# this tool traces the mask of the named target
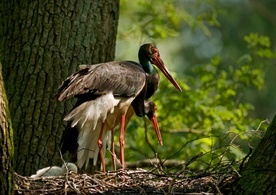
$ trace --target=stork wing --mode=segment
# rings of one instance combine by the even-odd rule
[[[105,63],[86,66],[82,66],[80,70],[67,78],[62,84],[59,88],[57,93],[55,96],[59,101],[63,101],[72,97],[76,97],[89,94],[94,95],[100,95],[112,91],[114,96],[123,96],[127,97],[132,96],[136,96],[143,88],[145,84],[146,80],[146,74],[143,69],[136,64],[131,62],[123,61],[125,62],[109,62]]]

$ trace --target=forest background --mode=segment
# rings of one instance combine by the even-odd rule
[[[194,175],[200,170],[225,174],[229,170],[239,174],[253,148],[254,152],[245,166],[250,166],[242,173],[252,186],[257,178],[261,190],[269,185],[274,189],[273,171],[269,174],[256,171],[258,178],[250,170],[258,170],[259,165],[266,165],[261,170],[270,170],[274,159],[274,139],[275,119],[257,149],[254,150],[262,138],[275,112],[275,48],[275,28],[276,18],[273,1],[245,0],[241,1],[211,0],[170,0],[150,2],[143,0],[129,2],[125,0],[120,0],[120,16],[118,13],[119,1],[105,0],[96,3],[76,1],[55,1],[45,2],[37,1],[3,2],[1,12],[1,61],[0,68],[4,72],[0,74],[1,92],[1,124],[2,155],[1,191],[12,193],[13,171],[23,175],[30,175],[40,168],[56,164],[63,159],[69,161],[67,157],[60,158],[59,149],[60,138],[65,125],[63,117],[72,107],[73,101],[58,103],[52,100],[59,83],[78,68],[78,64],[106,62],[114,59],[114,50],[116,42],[116,60],[137,60],[137,52],[140,45],[146,42],[154,42],[159,49],[163,60],[180,84],[184,92],[179,93],[162,77],[159,89],[152,99],[157,104],[159,124],[163,135],[164,146],[159,146],[148,120],[134,116],[128,127],[126,135],[126,151],[127,167],[132,169],[138,167],[158,167],[158,171],[169,173],[173,171]],[[9,117],[8,104],[3,86],[5,84],[11,117]],[[249,186],[247,182],[239,186]],[[116,143],[118,147],[118,137]]]
[[[15,171],[23,175],[29,175],[39,168],[54,164],[61,160],[58,152],[61,134],[66,124],[62,119],[73,106],[73,102],[57,103],[52,98],[62,80],[77,70],[77,65],[86,63],[90,64],[114,60],[114,50],[116,42],[116,60],[137,60],[137,52],[141,44],[151,42],[156,44],[166,65],[180,84],[184,92],[180,93],[162,77],[159,89],[151,99],[157,104],[159,125],[162,132],[164,146],[159,146],[148,120],[136,117],[129,123],[126,135],[126,158],[129,162],[128,167],[143,160],[159,158],[192,169],[205,169],[213,165],[224,163],[230,163],[238,166],[246,154],[257,146],[274,114],[276,105],[275,99],[276,93],[274,89],[275,81],[275,30],[276,16],[274,12],[273,1],[263,1],[249,0],[237,1],[170,0],[151,2],[143,0],[131,1],[121,0],[119,16],[118,11],[119,1],[100,1],[91,14],[80,15],[92,10],[82,3],[75,6],[74,2],[67,4],[58,1],[42,4],[35,1],[31,3],[7,4],[3,3],[2,10],[2,63],[13,128],[15,153],[14,155]],[[32,9],[40,12],[33,15]],[[28,19],[22,20],[24,13]],[[156,161],[150,161],[149,167]],[[41,32],[40,38],[36,32]],[[115,142],[118,146],[118,136]],[[119,20],[118,35],[117,24]],[[59,37],[61,42],[56,42]]]
[[[193,159],[188,168],[195,169],[207,168],[211,165],[221,163],[238,162],[253,148],[257,146],[264,132],[275,113],[276,103],[275,76],[276,68],[275,64],[276,16],[273,10],[274,2],[268,0],[260,2],[256,0],[230,1],[221,0],[217,1],[209,0],[183,1],[179,0],[169,1],[162,1],[153,4],[147,1],[139,0],[130,4],[124,0],[120,1],[120,16],[116,48],[116,60],[137,60],[137,51],[140,45],[146,42],[155,42],[160,51],[162,58],[169,69],[181,84],[183,92],[179,93],[170,83],[161,78],[160,88],[152,99],[157,105],[158,118],[165,146],[159,146],[148,120],[136,117],[128,126],[126,137],[126,160],[134,162],[144,159],[176,159],[180,162],[187,162]]]

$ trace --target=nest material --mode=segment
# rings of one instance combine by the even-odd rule
[[[81,174],[73,172],[67,172],[65,175],[52,177],[44,177],[36,179],[21,176],[15,173],[14,182],[15,180],[15,194],[100,194],[167,194],[181,194],[185,193],[202,194],[213,194],[211,193],[220,194],[224,193],[230,189],[229,187],[236,177],[236,174],[193,174],[193,176],[188,176],[184,174],[171,175],[159,174],[144,170],[126,171],[119,171],[103,173],[98,173],[93,175]]]

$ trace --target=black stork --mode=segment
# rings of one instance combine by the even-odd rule
[[[99,151],[106,140],[107,132],[105,128],[109,130],[114,128],[118,119],[120,119],[120,151],[122,168],[124,169],[124,138],[126,114],[131,104],[137,116],[145,116],[144,100],[149,98],[156,90],[159,84],[159,75],[156,69],[152,64],[156,65],[173,85],[181,92],[181,89],[177,82],[173,79],[160,57],[158,49],[152,44],[145,44],[140,47],[138,55],[140,64],[131,61],[111,62],[104,63],[87,66],[67,78],[59,88],[55,97],[60,101],[66,100],[73,97],[77,98],[78,102],[71,112],[64,119],[71,122],[71,128],[77,128],[78,134],[78,148],[85,148],[92,149],[92,151],[85,149],[77,152],[77,164],[80,169],[85,164],[87,166],[90,158],[93,158],[95,165]],[[101,154],[101,159],[103,163],[103,157]]]

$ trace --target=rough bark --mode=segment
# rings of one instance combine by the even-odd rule
[[[42,1],[37,0],[33,1],[29,0],[19,1],[2,0],[0,4],[0,38],[4,79],[5,81],[11,116],[13,122],[15,150],[15,171],[24,175],[29,175],[39,168],[55,164],[60,164],[59,147],[60,138],[65,124],[62,119],[72,106],[72,102],[58,103],[52,100],[52,98],[58,87],[65,78],[78,69],[79,64],[90,64],[114,60],[116,35],[118,20],[118,14],[119,0],[82,1],[76,0],[69,1],[51,0]]]
[[[0,142],[1,146],[0,151],[1,160],[0,167],[0,194],[13,194],[13,155],[14,151],[13,144],[13,136],[12,127],[9,114],[8,105],[7,99],[4,87],[3,79],[2,74],[2,66],[0,62]]]
[[[276,194],[276,135],[276,114],[273,120],[268,129],[260,143],[244,167],[241,172],[241,176],[233,185],[234,189],[233,194]]]

